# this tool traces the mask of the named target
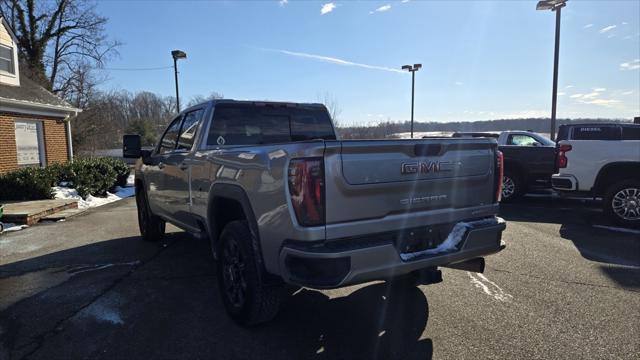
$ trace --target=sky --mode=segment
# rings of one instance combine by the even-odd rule
[[[216,92],[224,94],[225,98],[301,102],[320,102],[326,98],[333,98],[340,110],[339,122],[344,125],[360,125],[409,120],[411,105],[411,75],[400,70],[402,65],[420,63],[424,66],[415,75],[415,121],[457,121],[550,116],[553,64],[555,14],[550,11],[535,11],[536,1],[330,1],[265,0],[261,1],[100,1],[97,10],[109,19],[107,33],[122,44],[118,57],[107,64],[109,80],[102,85],[103,90],[123,89],[133,92],[145,90],[165,95],[175,95],[171,50],[178,49],[187,52],[187,58],[178,62],[181,99],[183,103],[195,96]],[[570,0],[562,10],[557,117],[562,118],[630,118],[640,115],[640,1],[588,1]]]

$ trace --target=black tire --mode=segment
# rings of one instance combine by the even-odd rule
[[[138,221],[140,232],[144,241],[149,242],[157,242],[161,240],[165,233],[165,229],[166,225],[165,221],[152,213],[149,207],[145,191],[140,188],[136,188],[136,200],[138,217]]]
[[[219,240],[217,270],[219,287],[223,302],[229,316],[238,324],[242,326],[252,326],[272,320],[277,314],[282,296],[282,287],[277,285],[265,285],[266,275],[258,261],[257,255],[254,250],[254,244],[256,240],[251,233],[246,221],[233,221],[225,226]]]
[[[513,201],[519,198],[526,193],[526,186],[524,182],[523,178],[520,174],[511,171],[505,170],[503,177],[503,184],[501,202],[508,202]]]
[[[609,186],[606,190],[603,202],[603,207],[604,213],[617,223],[622,225],[634,227],[640,227],[640,180],[629,179],[617,182]]]

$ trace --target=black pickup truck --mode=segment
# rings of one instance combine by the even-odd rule
[[[502,132],[456,132],[451,137],[491,137],[496,139],[504,157],[504,171],[502,195],[502,201],[507,202],[518,198],[534,187],[551,188],[551,177],[556,171],[556,143],[534,132],[528,131],[504,131]]]

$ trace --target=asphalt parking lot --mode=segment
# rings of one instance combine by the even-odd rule
[[[508,246],[503,252],[487,258],[487,269],[484,274],[444,269],[444,283],[407,289],[378,282],[329,291],[292,289],[276,321],[251,329],[238,328],[226,317],[216,286],[216,274],[207,244],[173,228],[161,244],[145,244],[139,239],[133,198],[96,209],[62,223],[45,224],[0,236],[0,359],[151,358],[281,359],[285,358],[510,359],[516,358],[565,359],[637,359],[640,352],[640,234],[609,229],[595,203],[533,195],[515,204],[502,205],[501,215],[509,222],[503,237]]]

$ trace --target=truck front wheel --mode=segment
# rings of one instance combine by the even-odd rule
[[[264,284],[265,274],[258,264],[254,250],[253,244],[255,240],[246,221],[233,221],[225,226],[220,237],[218,253],[217,272],[219,287],[225,308],[232,319],[241,326],[251,326],[271,320],[277,315],[282,294],[280,286]]]
[[[152,213],[149,207],[146,195],[142,187],[138,187],[136,190],[136,199],[138,219],[139,227],[143,240],[149,242],[157,242],[164,236],[166,224],[165,221]]]
[[[629,226],[640,226],[640,181],[636,180],[624,180],[613,184],[608,188],[604,197],[603,205],[605,213],[618,223]]]

